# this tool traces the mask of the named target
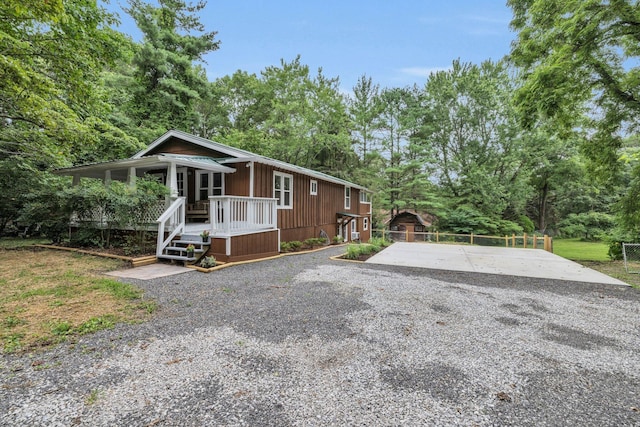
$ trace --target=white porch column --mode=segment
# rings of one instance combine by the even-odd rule
[[[128,175],[127,180],[129,186],[131,187],[135,187],[136,185],[136,168],[134,167],[130,167],[128,171]]]
[[[105,171],[104,182],[105,186],[111,185],[110,184],[112,179],[111,178],[111,170],[107,170]]]
[[[177,170],[175,162],[170,162],[168,170],[167,182],[167,186],[169,189],[171,198],[174,199],[178,197],[177,174]]]
[[[252,161],[248,163],[248,167],[250,168],[249,190],[249,197],[253,198],[254,196],[254,162]]]

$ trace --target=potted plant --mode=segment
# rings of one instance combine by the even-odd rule
[[[207,230],[203,230],[200,235],[202,239],[203,242],[207,242],[209,238],[210,234],[211,233]]]
[[[189,244],[186,248],[187,256],[189,258],[194,258],[195,248],[193,244]]]

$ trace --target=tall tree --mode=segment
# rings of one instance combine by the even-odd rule
[[[151,135],[163,132],[169,128],[176,128],[191,132],[198,127],[198,115],[195,110],[196,102],[205,96],[208,82],[204,70],[198,65],[204,62],[203,55],[218,49],[220,43],[215,40],[216,32],[205,32],[198,15],[207,4],[203,1],[193,4],[180,0],[158,0],[157,6],[138,0],[129,0],[130,7],[126,10],[133,18],[144,35],[143,40],[133,58],[135,68],[134,75],[137,83],[130,110],[137,125],[149,129]]]
[[[66,162],[79,147],[95,142],[99,132],[94,127],[104,125],[99,118],[104,107],[102,100],[103,93],[98,87],[98,78],[103,68],[117,57],[120,37],[109,27],[116,19],[93,1],[76,1],[54,0],[45,2],[33,0],[7,0],[0,4],[0,134],[0,159],[12,156],[28,157],[43,168]]]
[[[351,120],[352,136],[362,163],[365,167],[369,162],[368,156],[372,151],[376,149],[376,125],[381,112],[379,96],[380,89],[378,84],[373,83],[371,77],[362,74],[353,88],[353,96],[348,99],[348,109]]]
[[[457,205],[467,205],[492,218],[515,217],[524,212],[529,189],[527,179],[529,156],[510,99],[513,87],[508,71],[504,64],[487,61],[479,65],[466,64],[455,60],[451,70],[432,74],[425,86],[425,118],[422,133],[424,140],[429,142],[436,155],[440,170],[435,176],[445,195]]]
[[[569,130],[579,125],[592,127],[594,131],[591,137],[585,139],[585,151],[598,167],[601,174],[608,175],[617,162],[616,150],[621,146],[623,134],[637,131],[640,111],[640,67],[638,61],[640,54],[640,3],[635,0],[566,0],[562,1],[536,0],[507,0],[515,15],[510,25],[519,33],[510,57],[523,71],[526,83],[516,92],[516,100],[528,125],[533,125],[539,117],[552,118]],[[583,113],[588,113],[590,121],[578,123]]]
[[[384,194],[383,206],[389,210],[391,217],[401,209],[406,207],[401,197],[401,188],[403,177],[403,147],[408,143],[409,131],[406,121],[407,111],[411,101],[411,94],[408,88],[384,88],[380,94],[380,114],[377,126],[381,134],[381,141],[382,155],[387,161],[385,170],[386,186],[387,190]]]
[[[222,141],[258,153],[291,163],[329,173],[341,177],[351,177],[355,155],[350,144],[348,119],[344,99],[340,92],[338,79],[324,76],[321,69],[312,77],[307,65],[302,64],[299,56],[291,62],[282,60],[280,66],[271,66],[262,71],[260,77],[240,71],[216,81],[214,85],[220,104],[219,112],[223,115],[215,119],[220,125],[216,135]]]

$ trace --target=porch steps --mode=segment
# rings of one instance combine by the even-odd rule
[[[170,245],[164,248],[161,255],[157,258],[173,261],[181,261],[185,264],[192,264],[198,261],[201,256],[206,253],[210,245],[210,241],[203,242],[201,237],[197,235],[184,234],[171,241]],[[187,255],[187,245],[194,245],[194,257],[188,257]]]

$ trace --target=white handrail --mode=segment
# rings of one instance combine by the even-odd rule
[[[185,197],[178,197],[157,220],[158,226],[158,235],[157,240],[156,255],[160,256],[165,247],[167,247],[174,237],[180,233],[184,233],[186,220],[186,201]],[[170,232],[167,238],[164,237],[166,231]]]

